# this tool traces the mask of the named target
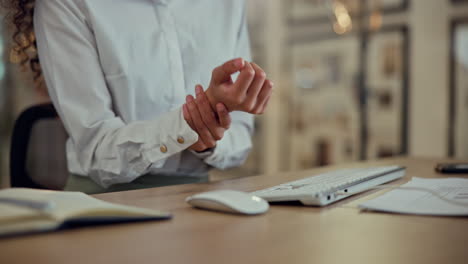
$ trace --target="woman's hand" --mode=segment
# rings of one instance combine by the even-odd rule
[[[213,109],[216,104],[220,102],[224,104],[229,111],[242,111],[254,114],[263,114],[271,96],[273,87],[273,83],[267,79],[264,71],[257,64],[247,62],[240,58],[229,61],[213,70],[211,82],[209,87],[206,92],[208,98]],[[231,75],[237,72],[240,72],[236,82],[232,82]]]
[[[186,98],[186,104],[183,105],[183,112],[184,118],[192,129],[197,132],[199,136],[199,141],[192,145],[189,149],[199,152],[216,147],[216,142],[222,139],[226,130],[229,129],[231,123],[231,119],[228,111],[225,106],[221,103],[215,105],[216,112],[214,112],[206,95],[201,86],[197,85],[195,89],[196,91],[196,101],[190,94]]]

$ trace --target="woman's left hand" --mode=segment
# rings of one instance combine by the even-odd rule
[[[200,85],[197,85],[195,89],[196,93],[196,99],[189,95],[186,98],[186,104],[183,105],[183,112],[184,118],[192,129],[196,131],[199,136],[199,141],[192,145],[189,149],[199,152],[216,147],[216,142],[222,139],[226,130],[229,129],[231,123],[231,119],[228,111],[224,104],[220,103],[216,104],[216,113],[212,108],[205,93]]]

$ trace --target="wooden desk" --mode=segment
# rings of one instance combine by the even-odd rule
[[[368,198],[370,193],[362,194],[326,208],[318,208],[289,205],[273,206],[267,214],[252,217],[224,214],[193,209],[184,202],[185,197],[198,192],[223,188],[252,191],[339,167],[331,167],[323,169],[246,178],[206,184],[197,184],[96,195],[97,198],[112,202],[171,211],[175,218],[169,221],[87,228],[4,240],[0,240],[0,264],[23,263],[231,263],[451,263],[468,263],[468,217],[428,217],[374,213],[363,213],[351,206]],[[413,159],[394,159],[381,161],[355,164],[340,167],[355,167],[371,165],[400,164],[408,167],[407,177],[401,183],[413,176],[424,177],[447,177],[435,173],[433,169],[436,160]]]

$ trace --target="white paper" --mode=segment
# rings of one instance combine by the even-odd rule
[[[387,212],[408,214],[429,215],[456,216],[464,216],[468,215],[468,179],[458,178],[430,179],[420,178],[414,178],[409,182],[400,187],[422,188],[429,189],[437,192],[439,195],[456,202],[452,203],[443,200],[429,192],[416,190],[396,189],[388,192],[374,199],[359,204],[359,208]]]

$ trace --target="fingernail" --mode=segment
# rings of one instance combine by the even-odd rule
[[[244,66],[244,60],[241,58],[237,58],[239,59],[235,59],[234,62],[233,61],[235,67],[240,68]]]
[[[195,87],[195,91],[198,96],[202,91],[202,89],[200,85],[198,85]]]
[[[187,97],[187,101],[190,103],[194,101],[194,100],[193,96],[189,95]]]

